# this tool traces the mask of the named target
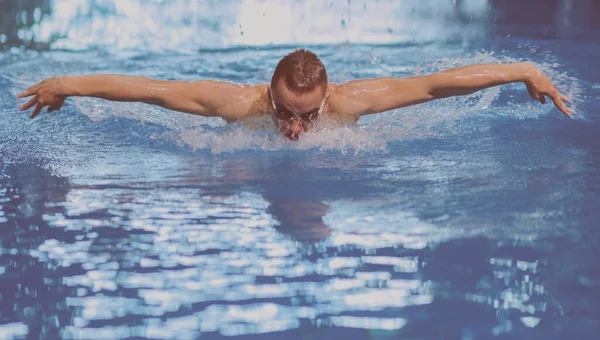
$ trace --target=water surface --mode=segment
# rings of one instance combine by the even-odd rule
[[[11,338],[182,338],[254,335],[264,338],[493,338],[593,339],[600,330],[598,196],[600,190],[597,101],[600,96],[600,71],[588,67],[600,54],[600,47],[592,42],[563,42],[510,38],[465,43],[461,41],[325,44],[310,46],[322,58],[334,83],[365,77],[416,75],[472,63],[529,60],[540,66],[573,101],[576,119],[565,118],[554,107],[533,102],[521,84],[491,89],[467,97],[449,99],[362,118],[357,125],[311,132],[295,143],[277,134],[268,119],[227,125],[218,119],[191,116],[141,104],[116,103],[84,98],[69,99],[62,110],[30,121],[18,108],[14,94],[47,77],[66,74],[121,73],[165,79],[217,79],[247,83],[267,83],[278,60],[297,45],[253,47],[210,47],[194,52],[138,50],[118,53],[100,49],[34,51],[8,50],[0,54],[0,282],[0,335]]]

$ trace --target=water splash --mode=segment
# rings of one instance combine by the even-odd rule
[[[499,87],[484,90],[467,96],[451,98],[374,115],[362,117],[357,126],[345,126],[334,128],[316,128],[308,132],[297,142],[291,142],[277,132],[270,118],[256,118],[233,124],[226,125],[209,118],[196,117],[173,121],[161,122],[165,115],[156,111],[156,118],[146,115],[142,117],[134,111],[129,112],[129,117],[164,125],[173,130],[154,137],[172,140],[181,145],[189,146],[196,150],[207,150],[213,153],[233,152],[255,150],[271,151],[284,150],[307,150],[314,149],[324,151],[339,150],[342,154],[368,152],[387,152],[390,143],[419,138],[427,138],[454,135],[460,137],[462,131],[470,131],[476,119],[492,120],[507,116],[518,119],[535,118],[545,115],[561,113],[550,103],[544,106],[532,101],[523,84],[511,84],[503,88]],[[480,52],[471,57],[443,58],[430,63],[418,65],[415,73],[424,74],[461,66],[480,63],[512,63],[520,60],[506,56],[497,56],[489,52]],[[535,64],[554,81],[561,92],[574,99],[572,106],[577,116],[577,104],[582,93],[580,82],[575,78],[560,70],[560,66],[550,57]],[[502,91],[510,93],[510,100],[499,100]],[[119,115],[128,116],[121,111]]]

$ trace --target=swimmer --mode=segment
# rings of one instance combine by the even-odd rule
[[[570,101],[557,90],[549,78],[530,63],[500,64],[483,64],[460,67],[428,75],[403,78],[392,78],[388,77],[354,80],[341,84],[330,83],[324,65],[313,52],[299,48],[281,59],[276,67],[270,84],[246,85],[210,80],[201,80],[196,82],[155,80],[144,77],[123,75],[93,75],[52,77],[28,88],[16,97],[21,98],[33,96],[20,110],[34,108],[29,118],[34,118],[47,106],[47,112],[60,110],[67,97],[80,96],[100,98],[112,101],[131,102],[141,102],[160,106],[167,109],[209,117],[220,117],[228,122],[232,122],[255,116],[267,115],[271,116],[278,130],[293,142],[313,126],[317,119],[326,118],[336,121],[355,123],[360,116],[382,112],[439,99],[470,94],[486,88],[517,82],[523,82],[532,98],[544,104],[548,96],[563,114],[571,117],[571,110],[564,104]]]

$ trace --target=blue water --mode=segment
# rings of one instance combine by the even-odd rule
[[[218,119],[189,116],[142,104],[118,103],[83,98],[69,99],[61,111],[29,120],[13,95],[34,83],[58,74],[119,73],[166,79],[218,79],[247,83],[267,83],[278,60],[295,47],[305,47],[312,27],[296,35],[276,32],[279,40],[261,41],[260,28],[244,27],[245,35],[226,36],[214,23],[201,21],[213,29],[195,40],[199,49],[184,48],[195,27],[183,31],[181,39],[167,39],[169,29],[154,31],[157,41],[131,27],[113,39],[101,35],[104,25],[125,16],[109,14],[119,2],[96,3],[105,14],[72,21],[80,30],[71,30],[47,50],[4,48],[0,61],[0,338],[163,339],[215,338],[237,336],[266,339],[488,339],[595,339],[600,332],[600,195],[599,107],[600,69],[594,66],[600,56],[600,43],[589,40],[542,40],[518,37],[480,38],[481,31],[468,24],[436,36],[427,32],[409,38],[386,28],[361,36],[368,18],[309,46],[322,58],[334,83],[364,77],[416,75],[472,63],[529,60],[542,68],[573,101],[575,119],[566,118],[549,104],[543,106],[529,98],[524,86],[517,84],[486,90],[468,97],[449,99],[362,118],[356,126],[313,131],[294,143],[277,134],[269,121],[261,119],[228,125]],[[186,15],[176,2],[148,4],[152,23]],[[44,30],[59,30],[61,10],[56,7]],[[217,9],[216,23],[228,23],[227,4]],[[382,11],[381,22],[400,14]],[[347,22],[350,11],[339,14]]]

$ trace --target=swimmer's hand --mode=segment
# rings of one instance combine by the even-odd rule
[[[566,106],[564,102],[571,102],[568,98],[559,92],[549,78],[533,65],[527,64],[529,71],[524,82],[531,97],[535,100],[537,100],[544,104],[546,103],[546,96],[550,97],[557,108],[564,114],[571,117],[571,110]]]
[[[52,112],[58,110],[60,110],[69,94],[70,89],[63,84],[60,77],[54,77],[45,80],[35,85],[28,88],[23,92],[18,94],[16,98],[23,98],[33,96],[28,102],[20,107],[21,111],[27,110],[34,106],[36,106],[30,116],[31,119],[35,118],[41,111],[44,107],[48,107],[47,112]]]

